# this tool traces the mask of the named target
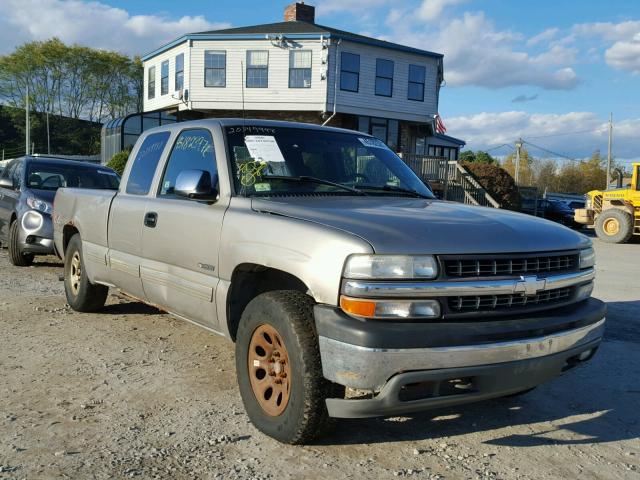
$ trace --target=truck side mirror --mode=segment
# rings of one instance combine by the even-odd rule
[[[0,178],[0,187],[5,188],[13,189],[14,187],[12,180],[9,178]]]
[[[216,174],[213,182],[209,172],[201,170],[183,170],[178,174],[174,190],[175,195],[195,200],[200,200],[213,202],[217,200],[218,194],[217,188],[213,187],[219,182]]]

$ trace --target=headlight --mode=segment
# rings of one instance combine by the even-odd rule
[[[590,268],[595,266],[595,253],[593,248],[588,248],[580,251],[579,266],[580,269]]]
[[[48,202],[38,199],[35,197],[31,196],[27,198],[26,202],[29,207],[40,212],[44,213],[51,214],[52,210],[52,205]]]
[[[351,279],[432,279],[436,277],[438,273],[437,263],[434,257],[430,255],[411,256],[397,255],[352,255],[347,260],[344,271],[344,277]]]
[[[592,207],[592,202],[591,197],[587,197],[585,203],[585,209],[591,209]]]

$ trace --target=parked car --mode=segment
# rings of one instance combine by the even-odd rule
[[[111,286],[234,341],[239,390],[250,420],[263,432],[285,443],[304,443],[317,436],[330,417],[353,418],[394,415],[523,393],[592,358],[603,336],[605,303],[592,298],[595,258],[589,237],[528,215],[437,200],[406,164],[380,141],[366,134],[327,127],[273,121],[208,119],[145,130],[134,147],[118,192],[60,188],[55,198],[54,231],[56,250],[64,259],[64,284],[68,304],[77,311],[97,311],[104,305]]]
[[[571,228],[581,228],[581,225],[574,221],[574,209],[570,207],[567,203],[557,200],[541,200],[540,207],[544,213],[543,217]]]
[[[45,156],[20,158],[10,162],[0,176],[0,243],[8,248],[11,264],[18,266],[29,266],[37,255],[48,255],[54,253],[53,246],[52,203],[56,190],[60,187],[72,187],[113,190],[118,188],[119,178],[115,172],[109,168],[76,161],[68,161]]]

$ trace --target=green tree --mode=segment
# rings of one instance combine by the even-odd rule
[[[459,160],[462,162],[472,162],[492,164],[496,164],[498,163],[496,159],[486,152],[482,151],[478,151],[474,152],[470,150],[467,150],[460,153]]]
[[[106,51],[75,45],[70,46],[54,38],[46,41],[30,42],[17,47],[15,51],[5,56],[0,56],[0,101],[9,106],[24,108],[26,92],[28,85],[31,108],[36,112],[47,112],[69,117],[101,122],[107,119],[119,117],[140,110],[142,87],[142,65],[139,58],[132,59],[119,53]]]
[[[526,148],[522,147],[520,155],[519,182],[520,185],[532,186],[534,182],[534,175],[533,168],[534,158],[529,153]],[[510,153],[505,159],[502,166],[514,179],[516,177],[515,172],[515,153]]]
[[[113,156],[107,164],[108,167],[112,169],[118,173],[118,175],[122,176],[128,160],[131,150],[123,150],[113,155]]]

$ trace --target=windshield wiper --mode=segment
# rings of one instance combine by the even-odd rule
[[[411,195],[420,198],[429,199],[433,199],[434,197],[423,194],[414,190],[396,186],[388,185],[381,186],[369,185],[360,185],[360,188],[386,191],[396,193],[410,194]]]
[[[366,193],[358,189],[349,186],[312,176],[296,176],[274,175],[263,175],[261,179],[266,180],[273,179],[297,182],[304,183],[313,183],[322,185],[326,185],[335,187],[354,193],[358,195],[366,195]]]

